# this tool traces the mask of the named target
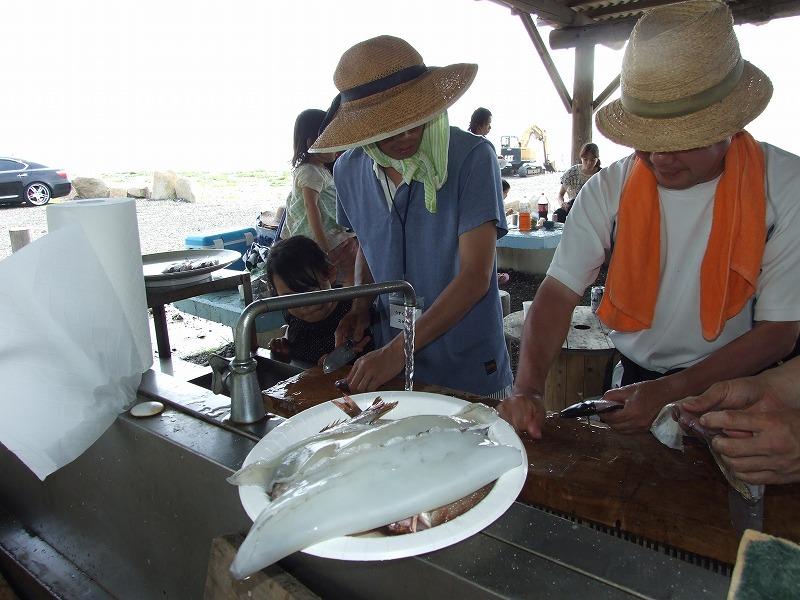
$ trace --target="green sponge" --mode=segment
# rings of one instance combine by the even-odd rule
[[[800,546],[787,540],[747,529],[741,538],[727,600],[780,600],[800,597]]]

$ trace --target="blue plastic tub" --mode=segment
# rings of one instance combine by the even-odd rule
[[[227,231],[219,231],[203,232],[190,235],[185,238],[185,247],[188,249],[229,249],[238,251],[243,255],[256,238],[256,230],[252,227],[249,227],[240,229]],[[240,258],[227,268],[237,270],[246,270],[244,263]]]

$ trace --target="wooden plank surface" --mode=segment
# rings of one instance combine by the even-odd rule
[[[690,552],[729,563],[735,560],[738,538],[729,521],[727,485],[707,449],[699,445],[690,445],[683,454],[663,446],[650,434],[623,436],[607,428],[580,421],[551,416],[546,420],[543,439],[535,442],[523,435],[529,461],[529,474],[519,500],[622,530]],[[304,409],[340,396],[333,383],[347,374],[347,367],[327,375],[316,367],[263,392],[267,409],[283,416],[290,416]],[[800,542],[800,485],[767,487],[765,508],[765,532]],[[418,391],[443,393],[474,401],[479,397],[419,382],[415,387]],[[396,378],[381,389],[402,389],[402,379]]]

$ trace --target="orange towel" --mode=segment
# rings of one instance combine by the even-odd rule
[[[710,341],[718,337],[728,319],[738,314],[756,290],[765,243],[766,227],[765,170],[763,152],[759,144],[745,131],[734,136],[725,158],[725,169],[716,189],[711,230],[700,273],[700,313],[703,337]],[[596,313],[606,325],[618,331],[631,332],[649,328],[652,322],[660,282],[660,214],[656,178],[643,162],[637,158],[621,195],[617,223],[617,234],[602,301]]]

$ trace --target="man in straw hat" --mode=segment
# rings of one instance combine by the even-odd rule
[[[446,109],[464,93],[475,77],[477,65],[457,64],[439,68],[425,66],[419,53],[403,39],[383,35],[355,45],[342,55],[333,78],[339,94],[330,108],[325,127],[311,150],[318,152],[349,150],[337,160],[334,172],[339,223],[355,230],[361,245],[356,268],[358,283],[404,279],[414,286],[423,311],[416,322],[414,371],[419,380],[489,396],[506,397],[513,380],[503,335],[502,316],[495,266],[495,240],[506,232],[499,168],[493,147],[483,138],[449,126]],[[376,301],[380,322],[372,327],[378,349],[358,358],[347,379],[352,391],[373,390],[401,372],[405,365],[402,328],[402,301],[380,296]],[[349,338],[358,342],[368,322],[371,299],[357,300],[337,331],[337,346]]]
[[[742,128],[764,110],[772,94],[771,82],[760,70],[742,59],[727,5],[715,0],[697,0],[656,8],[644,14],[634,28],[623,58],[620,99],[600,109],[595,122],[602,133],[613,141],[636,149],[635,153],[593,176],[580,191],[547,276],[537,293],[525,324],[518,374],[512,396],[500,406],[500,413],[519,429],[539,438],[544,415],[541,399],[546,375],[570,326],[571,313],[587,287],[595,279],[607,253],[613,249],[599,318],[613,330],[612,338],[623,359],[622,388],[608,391],[603,398],[624,404],[624,408],[603,414],[602,418],[620,432],[646,431],[665,404],[705,391],[715,381],[759,372],[792,352],[800,329],[800,202],[800,159],[777,148],[757,142]]]

